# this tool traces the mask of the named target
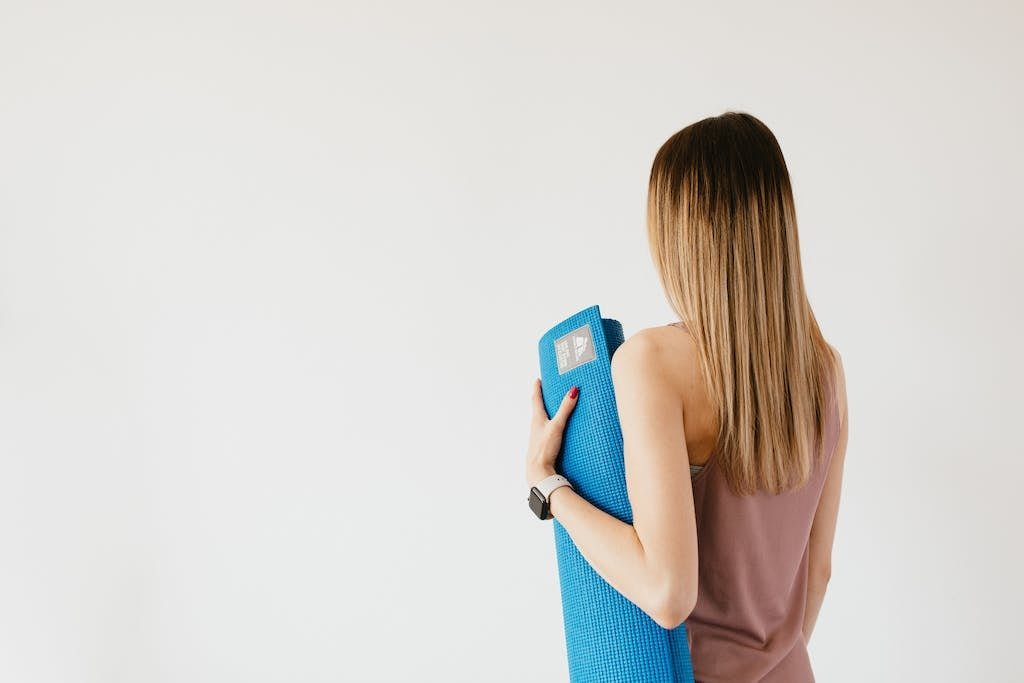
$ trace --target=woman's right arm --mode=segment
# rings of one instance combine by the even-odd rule
[[[803,628],[805,644],[809,640],[824,598],[831,573],[831,556],[839,505],[844,461],[847,442],[848,427],[845,376],[841,356],[833,347],[837,362],[837,397],[841,419],[840,431],[810,532],[809,545],[807,600]]]

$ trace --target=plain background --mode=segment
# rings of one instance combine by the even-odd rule
[[[1022,590],[1021,306],[1024,11],[1019,3],[444,3],[296,2],[0,3],[0,679],[13,682],[559,681],[567,674],[552,530],[527,511],[523,468],[538,338],[551,324],[595,302],[632,332],[676,319],[661,293],[644,238],[644,203],[650,163],[663,140],[690,122],[732,109],[756,114],[778,135],[795,187],[806,288],[825,334],[845,357],[851,426],[831,586],[809,647],[819,681],[1020,680]]]

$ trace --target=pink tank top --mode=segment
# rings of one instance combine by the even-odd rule
[[[811,683],[815,681],[802,631],[805,612],[808,577],[809,533],[838,436],[839,417],[832,378],[826,384],[828,393],[823,444],[826,456],[818,463],[805,487],[775,495],[762,491],[748,497],[739,497],[730,490],[721,470],[716,467],[717,447],[703,468],[692,477],[699,555],[698,594],[694,609],[686,622],[696,683],[776,682],[783,683]]]

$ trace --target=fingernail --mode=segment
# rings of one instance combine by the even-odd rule
[[[570,389],[569,394],[570,398],[571,398],[575,399],[578,395],[579,391],[577,386],[574,386]]]

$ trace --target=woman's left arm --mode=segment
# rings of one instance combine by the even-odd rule
[[[633,524],[626,523],[591,504],[569,487],[556,488],[550,495],[550,511],[568,533],[583,556],[606,581],[667,630],[682,624],[694,607],[697,589],[697,557],[696,526],[683,421],[682,398],[664,365],[665,358],[655,330],[641,330],[617,348],[612,357],[611,369],[623,440],[626,485],[633,513]],[[534,412],[527,463],[527,478],[529,486],[555,471],[553,464],[560,447],[565,424],[578,399],[567,395],[555,415],[548,421],[539,380],[534,381]]]

